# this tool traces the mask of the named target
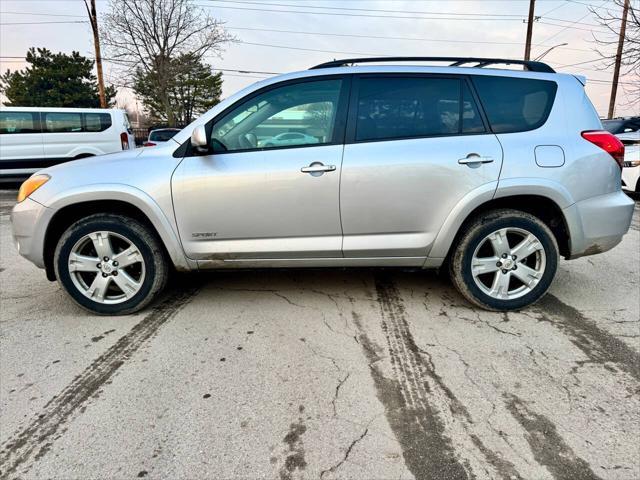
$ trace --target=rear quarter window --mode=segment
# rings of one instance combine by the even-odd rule
[[[492,129],[496,133],[507,133],[522,132],[537,129],[545,123],[553,105],[558,85],[553,81],[530,79],[477,75],[472,80],[476,88]]]

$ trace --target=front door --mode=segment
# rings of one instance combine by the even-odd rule
[[[349,78],[333,76],[285,82],[262,90],[225,111],[209,125],[211,154],[199,156],[186,156],[178,167],[172,179],[173,198],[180,236],[188,257],[198,260],[227,261],[253,259],[288,259],[340,257],[342,236],[339,207],[339,187]]]
[[[455,205],[475,188],[498,180],[502,161],[501,146],[495,135],[488,131],[469,84],[463,76],[408,75],[364,75],[354,80],[354,92],[351,105],[343,163],[341,191],[341,207],[344,236],[343,252],[345,257],[415,257],[415,265],[421,265],[440,228]]]

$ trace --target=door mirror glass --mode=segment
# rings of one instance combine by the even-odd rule
[[[200,125],[195,127],[191,135],[191,146],[197,153],[202,154],[210,152],[209,145],[206,132],[204,125]]]

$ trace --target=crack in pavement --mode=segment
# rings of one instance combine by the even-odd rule
[[[370,427],[367,427],[364,431],[358,438],[354,439],[347,449],[343,458],[336,464],[328,469],[322,470],[320,474],[320,479],[322,479],[325,474],[334,472],[344,464],[348,459],[351,453],[356,444],[362,440],[368,433]]]
[[[335,391],[334,396],[331,403],[332,404],[333,412],[333,416],[336,417],[337,415],[336,404],[339,394],[340,389],[343,385],[348,379],[350,377],[351,373],[349,372],[343,379],[339,380],[339,382],[336,387]]]
[[[192,299],[198,290],[194,285],[168,296],[127,333],[95,360],[67,386],[44,406],[41,411],[28,425],[16,432],[5,442],[0,451],[0,465],[4,467],[0,473],[0,480],[10,479],[22,466],[27,468],[20,473],[27,471],[33,464],[32,460],[37,461],[47,453],[53,444],[65,431],[62,427],[75,415],[83,412],[87,402],[101,394],[100,390],[143,344],[155,335],[161,327]]]

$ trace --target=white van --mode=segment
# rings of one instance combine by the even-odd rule
[[[135,148],[135,140],[127,114],[124,110],[118,109],[43,108],[31,107],[1,107],[0,112],[0,178],[6,179],[24,177],[46,167],[72,160]]]

